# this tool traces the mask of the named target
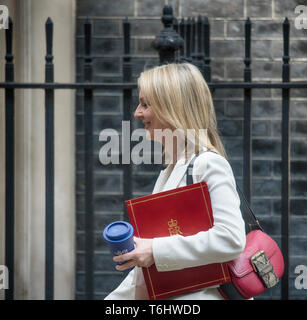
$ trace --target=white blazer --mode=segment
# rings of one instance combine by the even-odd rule
[[[193,172],[193,183],[204,181],[207,183],[210,195],[214,221],[214,226],[207,231],[202,231],[194,235],[185,237],[178,235],[167,237],[153,238],[153,255],[158,272],[177,270],[185,268],[221,262],[229,261],[237,258],[244,249],[246,240],[244,220],[242,218],[240,207],[240,199],[237,193],[235,179],[231,168],[228,162],[224,157],[212,152],[204,152],[197,157],[194,163]],[[161,171],[154,187],[153,193],[169,190],[186,185],[186,175],[187,167],[194,155],[184,164],[184,158],[180,158],[171,172],[170,166]],[[124,300],[135,299],[135,293],[136,279],[143,279],[141,268],[135,267],[127,276],[119,286],[104,299]],[[217,289],[218,285],[212,287],[203,289],[189,293],[175,296],[168,298],[169,299],[200,300],[223,299]],[[145,285],[144,281],[141,285]]]

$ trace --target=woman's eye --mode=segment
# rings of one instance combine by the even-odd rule
[[[142,107],[146,108],[147,106],[147,104],[142,104]]]

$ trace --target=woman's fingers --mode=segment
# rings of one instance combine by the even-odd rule
[[[116,256],[113,257],[113,261],[117,262],[118,263],[123,263],[120,265],[116,265],[116,269],[120,271],[124,271],[125,270],[133,267],[137,265],[135,258],[134,250],[130,252],[122,255]]]
[[[116,269],[119,271],[123,271],[131,268],[136,266],[135,261],[131,260],[129,261],[128,261],[125,263],[121,265],[116,265]]]
[[[134,257],[133,251],[127,253],[120,255],[112,257],[114,258],[112,259],[116,262],[124,262],[130,260],[132,260]]]
[[[113,257],[113,260],[118,263],[123,263],[122,265],[118,265],[117,264],[116,269],[121,271],[124,270],[128,269],[135,266],[142,267],[147,267],[151,266],[154,262],[154,260],[152,252],[152,239],[143,239],[135,237],[134,236],[135,248],[135,249],[130,252],[126,253],[122,255],[116,256]]]

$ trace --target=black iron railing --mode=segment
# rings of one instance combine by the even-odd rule
[[[86,214],[85,219],[85,228],[86,232],[85,237],[85,269],[87,270],[85,284],[87,289],[86,296],[87,299],[92,299],[92,294],[94,291],[94,265],[93,261],[94,257],[94,235],[93,231],[94,219],[94,210],[93,175],[93,115],[93,90],[90,88],[84,88],[84,131],[85,159],[85,210]],[[89,20],[87,20],[84,25],[85,45],[84,68],[84,81],[88,83],[92,81],[92,68],[91,45],[91,34],[92,26]]]
[[[14,143],[15,139],[14,130],[14,122],[15,118],[14,107],[14,88],[7,88],[5,91],[5,119],[6,123],[5,146],[5,168],[6,172],[5,179],[5,188],[6,192],[5,197],[5,231],[5,262],[9,272],[9,280],[10,288],[6,292],[6,298],[13,299],[14,276],[14,211],[15,207],[14,200],[14,183],[15,173],[14,162],[15,158],[14,149]],[[5,82],[13,84],[14,78],[14,70],[12,46],[13,24],[12,20],[9,18],[9,27],[6,31],[6,54],[5,58],[6,62],[5,67]]]
[[[88,19],[84,25],[85,52],[84,57],[84,83],[55,83],[53,73],[53,58],[52,51],[53,23],[49,17],[46,24],[46,56],[45,83],[14,83],[14,70],[12,44],[13,40],[13,24],[10,19],[9,27],[6,31],[5,82],[0,83],[0,88],[5,89],[5,106],[6,122],[5,137],[6,145],[5,154],[6,164],[5,199],[6,211],[5,262],[9,270],[9,280],[10,286],[5,295],[6,299],[14,299],[14,184],[14,94],[16,89],[41,89],[45,90],[46,162],[46,281],[45,299],[54,299],[54,121],[54,90],[61,89],[83,89],[84,93],[85,153],[85,231],[86,235],[85,246],[86,253],[85,266],[86,273],[85,277],[86,299],[93,299],[94,289],[94,225],[93,148],[93,90],[113,88],[121,89],[123,93],[123,120],[131,120],[132,92],[138,85],[132,81],[132,68],[130,46],[130,23],[126,18],[123,23],[124,37],[123,70],[123,83],[92,83],[91,23]],[[165,6],[162,20],[165,26],[161,33],[154,42],[154,46],[159,50],[161,64],[174,61],[188,61],[199,67],[212,90],[227,88],[240,89],[244,91],[244,120],[243,187],[247,199],[251,201],[252,169],[252,143],[251,120],[252,90],[257,88],[268,89],[277,88],[282,90],[282,213],[281,217],[282,233],[282,249],[285,260],[285,272],[282,282],[282,299],[289,299],[289,224],[290,154],[289,123],[290,89],[295,88],[307,88],[307,82],[290,82],[289,47],[289,22],[286,18],[283,24],[283,39],[284,47],[282,71],[282,82],[253,82],[251,71],[251,22],[249,18],[245,23],[245,50],[243,82],[225,82],[215,83],[211,82],[210,49],[210,25],[207,17],[198,17],[197,21],[193,19],[181,19],[179,24],[175,21],[174,28],[179,34],[172,29],[173,17],[171,7]],[[132,172],[130,164],[124,164],[124,199],[130,199],[132,194]]]
[[[46,260],[45,269],[45,299],[53,299],[54,295],[53,285],[54,275],[54,88],[50,87],[45,89],[45,144],[46,186],[45,193],[46,209],[45,216],[46,214],[45,233],[45,249]],[[48,18],[45,25],[46,31],[46,44],[45,83],[53,83],[54,79],[54,70],[52,50],[53,38],[53,24],[50,18]]]

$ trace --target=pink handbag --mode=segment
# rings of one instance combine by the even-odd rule
[[[282,253],[276,242],[268,235],[263,230],[239,187],[237,186],[239,193],[243,199],[242,203],[249,210],[242,210],[246,222],[246,219],[251,230],[246,237],[246,243],[245,248],[238,258],[227,263],[232,281],[221,285],[218,289],[220,293],[225,299],[236,300],[249,299],[259,295],[268,289],[276,285],[282,277],[284,270],[284,261]]]
[[[221,285],[218,289],[222,296],[226,299],[237,300],[248,299],[257,296],[266,290],[276,285],[283,275],[284,269],[284,261],[281,251],[275,241],[261,230],[253,230],[247,234],[246,241],[246,245],[244,250],[238,258],[232,261],[228,262],[229,271],[232,281],[228,283]]]

